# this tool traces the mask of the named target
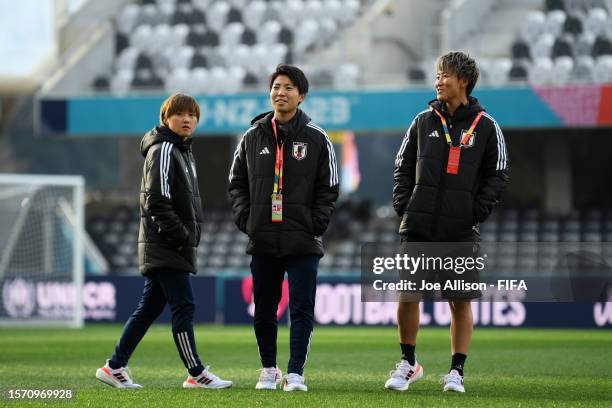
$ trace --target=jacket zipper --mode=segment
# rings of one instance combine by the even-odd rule
[[[438,227],[439,221],[439,215],[443,194],[445,190],[446,172],[446,168],[448,164],[448,155],[450,147],[447,142],[445,152],[446,152],[447,160],[442,162],[442,174],[436,198],[436,203],[434,211],[431,229],[431,238],[435,239]],[[448,118],[449,133],[451,132],[453,127],[451,118]]]

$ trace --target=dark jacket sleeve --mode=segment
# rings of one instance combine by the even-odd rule
[[[232,165],[230,169],[228,191],[232,206],[233,215],[233,219],[239,230],[245,233],[250,210],[250,198],[246,150],[248,131],[242,138],[237,146],[235,151]]]
[[[313,203],[311,210],[313,226],[313,231],[316,237],[324,234],[329,224],[339,192],[339,180],[338,176],[337,163],[333,146],[328,137],[324,135],[324,145],[319,160],[315,183],[315,193]]]
[[[509,181],[509,161],[504,136],[498,124],[491,118],[492,125],[485,150],[485,155],[483,159],[481,168],[482,176],[481,183],[473,204],[473,213],[475,222],[483,222],[490,214],[492,210],[499,202],[501,195],[505,190]]]
[[[173,156],[171,151],[173,145],[169,143],[163,143],[162,148],[150,149],[148,153],[145,179],[145,198],[144,209],[153,229],[170,243],[178,247],[183,245],[189,238],[189,232],[174,210],[172,201],[174,174],[174,169]]]
[[[393,194],[393,206],[397,214],[402,218],[409,200],[412,194],[415,184],[416,160],[418,140],[417,124],[416,123],[418,118],[415,118],[405,135],[395,160]]]

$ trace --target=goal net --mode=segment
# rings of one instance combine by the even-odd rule
[[[84,270],[83,244],[84,218],[84,179],[79,176],[57,176],[0,174],[0,325],[58,325],[79,327],[83,325],[83,310],[82,293]]]

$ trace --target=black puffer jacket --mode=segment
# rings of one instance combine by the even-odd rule
[[[242,138],[236,149],[229,177],[229,194],[232,204],[235,222],[239,229],[249,235],[250,239],[247,249],[248,254],[280,256],[295,255],[323,255],[321,236],[327,228],[338,196],[338,173],[333,147],[325,131],[312,122],[306,114],[299,109],[293,119],[279,130],[279,139],[284,140],[283,222],[271,222],[271,195],[273,191],[276,145],[271,123],[273,111],[260,115],[252,121],[252,126]]]
[[[200,238],[200,224],[203,218],[194,159],[191,150],[191,138],[184,140],[165,126],[154,127],[141,141],[141,152],[145,159],[141,184],[140,203],[141,221],[138,241],[140,272],[146,274],[155,269],[171,269],[197,273],[196,251]]]
[[[409,238],[427,241],[448,241],[461,240],[478,231],[478,224],[486,219],[499,200],[508,183],[508,157],[503,134],[495,120],[485,112],[480,120],[469,143],[461,149],[459,171],[457,175],[447,174],[447,167],[449,152],[441,121],[431,108],[435,108],[445,116],[454,146],[458,146],[461,135],[467,131],[478,113],[485,110],[474,97],[470,97],[468,105],[461,105],[452,117],[446,112],[444,104],[436,100],[430,102],[430,110],[419,113],[406,133],[396,158],[394,174],[393,205],[401,219],[400,234]]]

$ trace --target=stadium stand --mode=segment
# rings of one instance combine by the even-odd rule
[[[503,257],[494,257],[495,261],[508,268],[519,266],[526,271],[531,267],[557,261],[554,255],[558,243],[585,242],[599,243],[612,240],[612,209],[595,209],[574,211],[568,215],[547,214],[537,209],[504,209],[493,213],[488,221],[481,226],[481,238],[483,242],[496,243],[492,251],[503,251],[505,242],[519,242],[523,243],[550,242],[550,248],[539,253],[527,246],[511,246],[513,253]],[[372,208],[367,201],[345,201],[339,205],[325,238],[327,251],[321,262],[321,270],[326,273],[340,273],[359,271],[362,245],[368,242],[381,242],[395,245],[398,241],[399,219],[389,207]],[[198,259],[203,274],[230,273],[234,270],[248,268],[250,258],[245,252],[248,237],[236,229],[229,210],[222,209],[206,209],[205,214],[204,231],[198,252]],[[111,265],[111,271],[120,274],[138,274],[137,242],[139,213],[137,208],[121,207],[102,215],[93,217],[87,221],[87,229]],[[612,254],[603,254],[608,260],[612,260]]]
[[[263,87],[267,75],[273,67],[282,62],[295,63],[302,61],[305,53],[317,47],[325,46],[344,28],[350,25],[373,1],[367,0],[291,0],[286,2],[254,0],[142,0],[125,6],[115,20],[116,34],[116,55],[112,73],[95,77],[92,88],[102,90],[99,84],[103,81],[110,83],[109,90],[115,94],[125,94],[132,91],[163,90],[169,92],[184,90],[186,84],[197,82],[201,89],[202,70],[207,71],[205,75],[220,79],[213,92],[235,92],[233,83],[237,80],[241,88]],[[359,81],[360,70],[355,64],[340,64],[336,69],[348,75],[348,79],[334,74],[329,68],[313,67],[316,75],[322,76],[321,85],[339,88],[351,88]],[[146,73],[139,62],[148,60]],[[238,75],[235,66],[242,69]]]
[[[557,0],[544,2],[544,10],[533,10],[528,13],[521,29],[520,34],[511,47],[511,55],[515,62],[508,78],[513,81],[527,81],[534,85],[543,85],[547,84],[562,85],[577,83],[610,83],[608,71],[612,49],[612,25],[609,18],[612,3],[604,1],[586,1]]]

